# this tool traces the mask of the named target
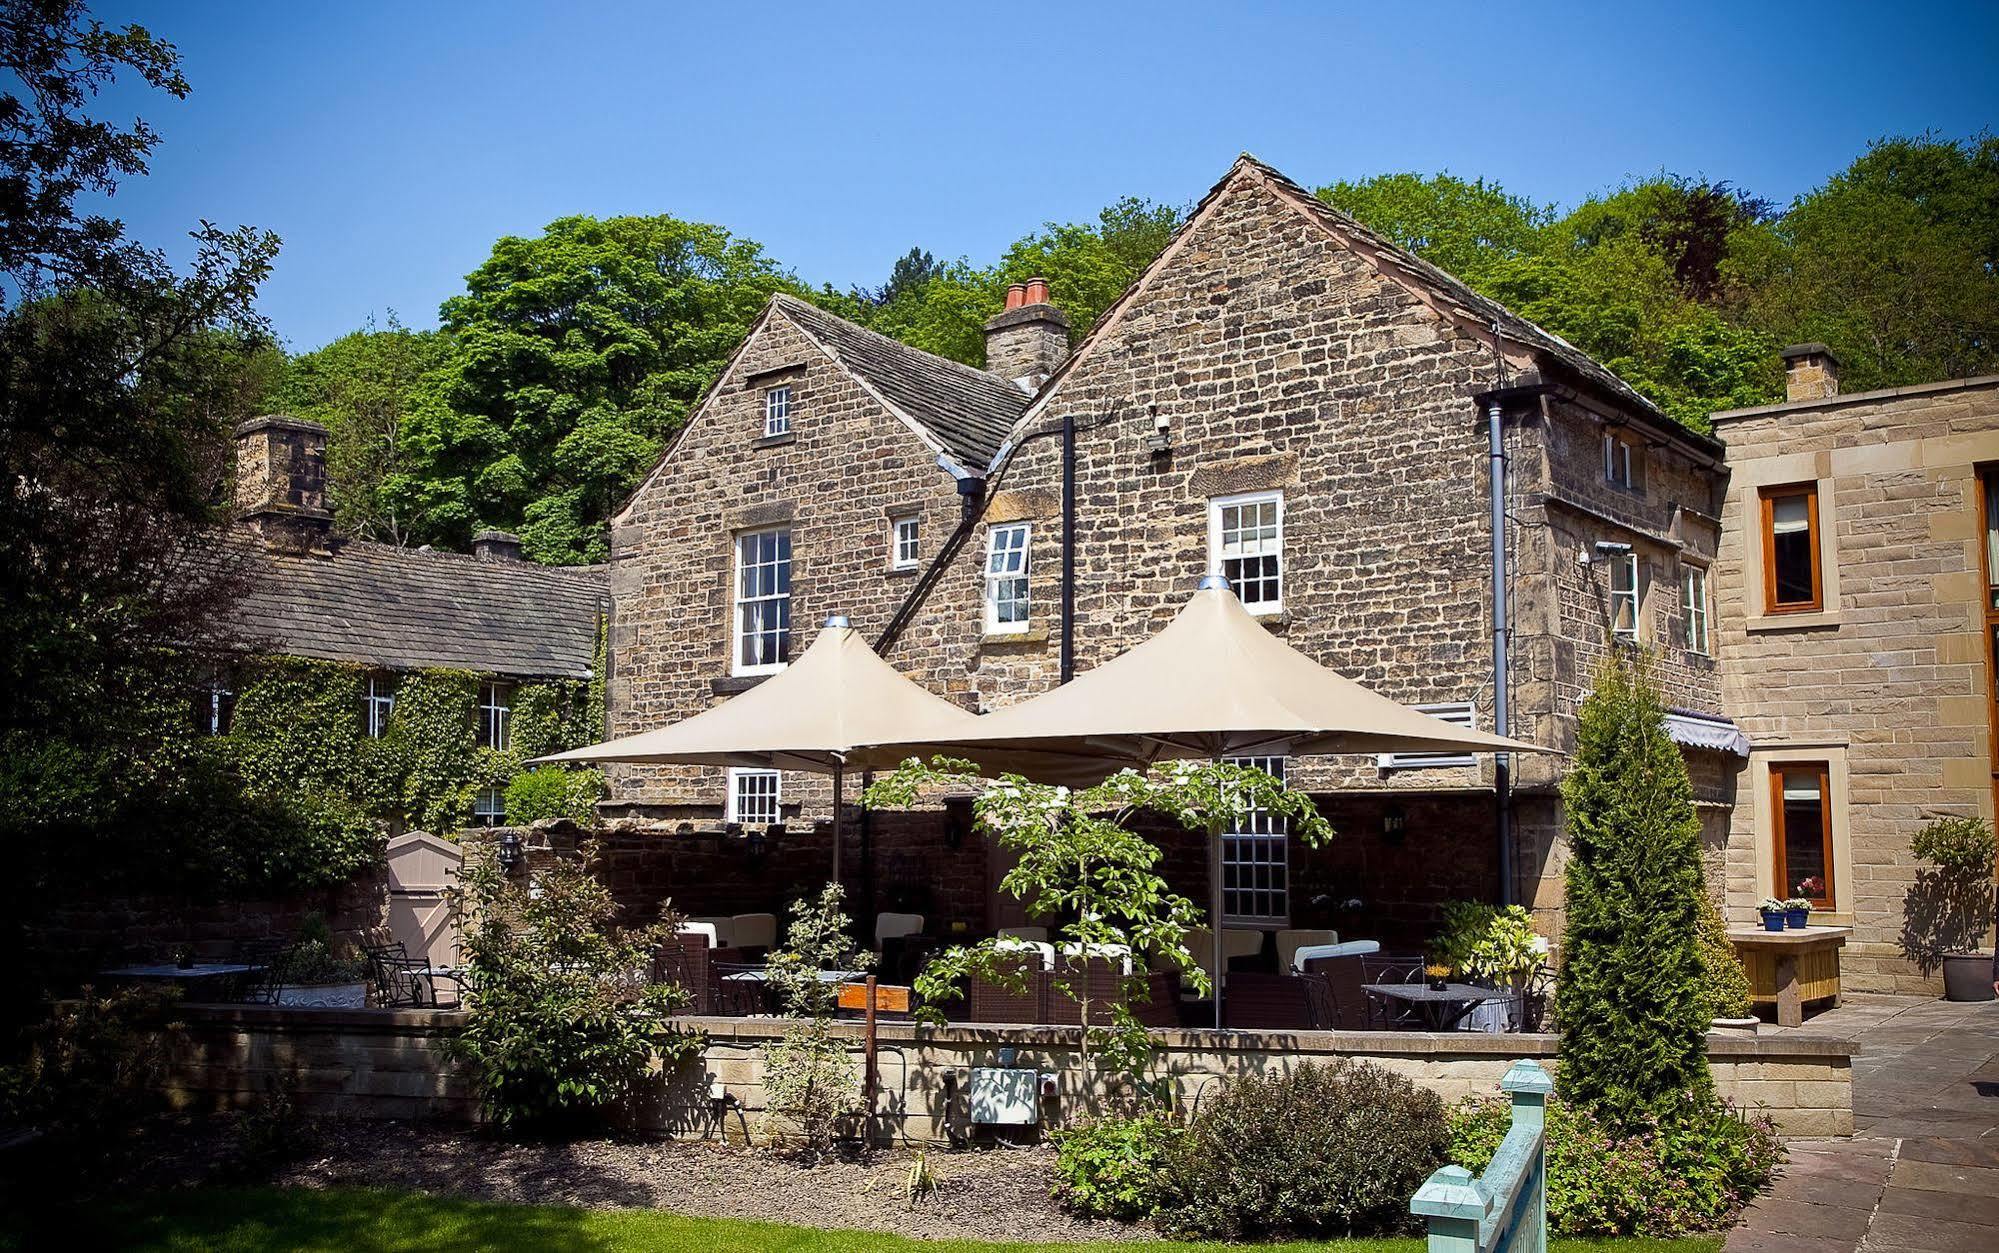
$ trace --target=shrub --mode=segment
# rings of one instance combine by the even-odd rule
[[[1706,890],[1692,790],[1682,752],[1666,732],[1663,709],[1644,657],[1619,655],[1605,664],[1579,714],[1575,757],[1562,786],[1570,853],[1565,873],[1566,924],[1556,1012],[1563,1038],[1557,1085],[1564,1096],[1626,1126],[1659,1116],[1688,1096],[1712,1092],[1704,1044],[1709,1021],[1697,935],[1698,906]]]
[[[569,819],[593,825],[597,816],[596,805],[604,793],[603,775],[597,770],[571,770],[550,766],[526,771],[514,777],[505,790],[505,810],[509,824],[522,825],[544,819]]]
[[[41,1130],[60,1148],[99,1153],[114,1147],[118,1133],[159,1106],[158,1085],[165,1071],[165,1032],[178,994],[176,989],[127,988],[100,995],[86,986],[77,997],[55,1003],[48,1019],[30,1031],[25,1059],[0,1071],[0,1108],[8,1121]]]
[[[362,963],[337,951],[331,932],[321,914],[314,912],[303,917],[295,941],[278,956],[276,973],[286,985],[305,985],[359,982],[366,977],[366,969]]]
[[[1749,977],[1727,935],[1727,926],[1711,894],[1703,892],[1697,904],[1697,942],[1701,973],[1700,996],[1707,1018],[1740,1018],[1749,1016],[1751,1010]]]
[[[450,1047],[467,1066],[489,1117],[502,1128],[564,1131],[597,1121],[608,1107],[628,1095],[656,1061],[667,1062],[694,1053],[699,1041],[673,1029],[670,1017],[688,998],[683,988],[650,980],[654,955],[678,922],[670,914],[653,927],[624,932],[610,925],[615,908],[608,890],[589,872],[596,846],[585,845],[582,862],[564,860],[536,873],[525,883],[513,881],[500,869],[491,847],[468,848],[460,905],[469,916],[465,934],[470,1012],[465,1030]]]
[[[1993,828],[1981,818],[1959,817],[1943,817],[1932,821],[1917,832],[1910,842],[1913,855],[1935,864],[1948,877],[1972,880],[1990,879],[1993,871],[1995,848]]]
[[[1432,944],[1432,952],[1460,974],[1510,985],[1533,974],[1548,959],[1549,943],[1533,929],[1530,911],[1519,905],[1495,906],[1481,902],[1457,901],[1444,905],[1444,926]]]
[[[1546,1131],[1547,1209],[1551,1231],[1558,1235],[1667,1237],[1726,1228],[1741,1207],[1767,1183],[1783,1151],[1767,1118],[1743,1119],[1723,1101],[1712,1097],[1689,1101],[1664,1123],[1647,1121],[1620,1133],[1605,1118],[1556,1097],[1548,1101]],[[1486,1169],[1512,1122],[1510,1101],[1476,1097],[1450,1110],[1451,1159],[1476,1173]]]
[[[1280,1236],[1317,1237],[1389,1232],[1411,1228],[1408,1200],[1445,1157],[1447,1134],[1442,1103],[1435,1094],[1370,1063],[1337,1059],[1326,1064],[1304,1063],[1289,1073],[1268,1077],[1252,1075],[1232,1081],[1194,1120],[1188,1132],[1169,1155],[1162,1179],[1161,1225],[1171,1231],[1230,1240]]]
[[[1126,1118],[1105,1117],[1056,1134],[1058,1179],[1053,1194],[1070,1209],[1085,1216],[1133,1222],[1153,1217],[1161,1203],[1162,1167],[1188,1134],[1178,1122],[1154,1113]]]
[[[859,1086],[846,1042],[832,1032],[839,987],[817,976],[824,969],[863,970],[873,961],[872,954],[854,951],[842,905],[842,888],[829,883],[815,903],[797,902],[784,946],[772,952],[766,969],[767,980],[783,1011],[798,1020],[765,1049],[765,1104],[770,1115],[787,1121],[799,1132],[809,1153],[823,1152],[837,1138],[841,1123],[861,1111]],[[780,1132],[774,1120],[765,1129],[775,1141]]]

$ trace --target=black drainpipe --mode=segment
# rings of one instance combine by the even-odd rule
[[[1061,599],[1059,658],[1059,684],[1067,684],[1074,676],[1075,560],[1076,550],[1076,430],[1073,412],[1065,412],[1062,419],[1062,472]]]

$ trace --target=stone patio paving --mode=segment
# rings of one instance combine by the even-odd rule
[[[1999,1003],[1953,1004],[1934,999],[1854,995],[1840,1008],[1808,1020],[1805,1031],[1854,1037],[1862,1048],[1853,1060],[1854,1136],[1850,1139],[1792,1141],[1790,1163],[1771,1193],[1750,1208],[1725,1245],[1726,1253],[1985,1253],[1999,1250]]]

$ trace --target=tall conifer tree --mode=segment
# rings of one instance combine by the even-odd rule
[[[1605,665],[1580,713],[1577,751],[1563,789],[1570,846],[1558,1015],[1563,1036],[1558,1085],[1565,1099],[1592,1107],[1618,1123],[1632,1123],[1649,1116],[1668,1118],[1692,1096],[1712,1099],[1704,1040],[1707,1018],[1698,945],[1698,901],[1705,890],[1691,784],[1680,750],[1666,732],[1662,705],[1643,657],[1619,656]]]

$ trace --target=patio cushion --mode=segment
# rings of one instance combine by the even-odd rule
[[[1308,969],[1307,963],[1313,959],[1374,954],[1380,951],[1380,942],[1372,940],[1356,940],[1345,942],[1304,946],[1297,949],[1290,967],[1301,972]]]

